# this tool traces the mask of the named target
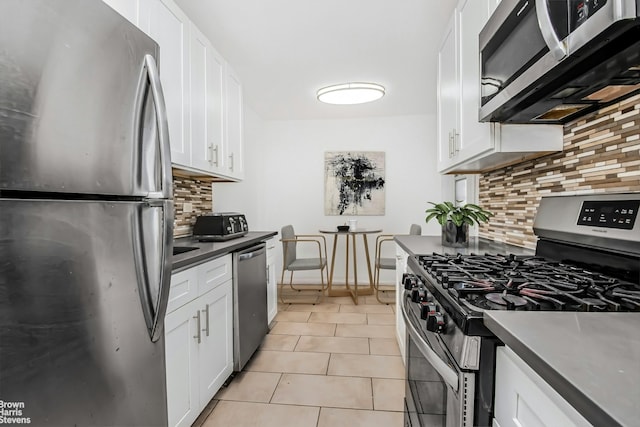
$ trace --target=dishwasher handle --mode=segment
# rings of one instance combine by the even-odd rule
[[[238,252],[238,260],[241,261],[247,260],[261,255],[266,253],[266,246],[263,242],[263,244],[257,245],[249,248],[242,251]]]

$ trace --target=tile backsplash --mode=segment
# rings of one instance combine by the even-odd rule
[[[191,236],[193,225],[197,216],[212,211],[212,182],[200,180],[196,178],[179,176],[174,173],[173,179],[175,212],[174,227],[174,237],[178,237]]]
[[[479,176],[479,204],[496,214],[491,221],[480,227],[479,236],[526,247],[535,248],[536,240],[532,225],[541,196],[553,194],[580,194],[640,191],[640,94],[564,125],[564,151],[485,173]]]

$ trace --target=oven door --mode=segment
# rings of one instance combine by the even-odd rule
[[[420,328],[418,319],[414,312],[408,307],[410,300],[405,297],[400,305],[407,332],[406,343],[406,358],[405,427],[434,427],[473,426],[474,416],[475,373],[462,372],[448,353],[438,334],[425,331]]]
[[[481,102],[479,118],[483,121],[492,119],[513,96],[518,94],[553,68],[567,56],[566,40],[569,33],[569,25],[568,0],[503,0],[494,13],[480,34],[481,94]]]

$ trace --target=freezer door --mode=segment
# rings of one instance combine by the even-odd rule
[[[151,197],[170,197],[170,153],[162,147],[169,145],[164,103],[154,60],[160,50],[154,41],[101,1],[71,0],[1,0],[0,14],[3,18],[0,27],[0,190],[7,190]]]
[[[0,199],[0,400],[21,406],[21,417],[29,417],[32,425],[56,425],[165,426],[167,422],[165,378],[164,342],[161,331],[155,331],[155,342],[151,339],[146,310],[153,319],[165,317],[161,305],[167,301],[161,284],[150,285],[140,277],[160,279],[161,262],[136,264],[135,259],[152,260],[151,247],[159,248],[166,236],[159,232],[153,233],[151,228],[160,226],[166,209],[172,209],[171,204],[155,206],[130,202],[97,202]]]

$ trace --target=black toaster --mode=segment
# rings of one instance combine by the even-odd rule
[[[201,241],[225,241],[246,235],[248,232],[248,225],[244,214],[229,212],[221,212],[217,213],[210,213],[197,217],[193,229],[193,236]]]

